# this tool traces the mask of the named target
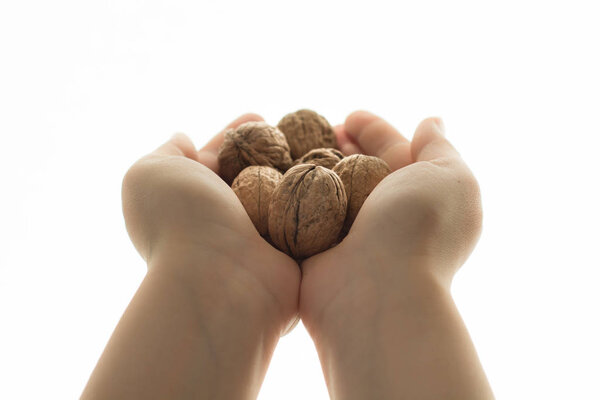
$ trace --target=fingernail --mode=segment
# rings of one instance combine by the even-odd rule
[[[436,124],[438,127],[439,133],[445,136],[445,125],[442,118],[440,117],[436,117],[435,120],[436,120]]]

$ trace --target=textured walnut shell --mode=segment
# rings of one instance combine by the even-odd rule
[[[278,129],[263,122],[248,122],[229,130],[225,134],[224,141],[219,150],[218,158],[220,176],[230,185],[235,177],[245,168],[252,165],[270,166],[284,172],[292,165],[289,146],[283,133]]]
[[[348,208],[342,233],[344,234],[348,232],[365,200],[368,196],[381,180],[391,172],[387,163],[380,158],[366,155],[357,154],[346,157],[341,161],[332,169],[341,179],[344,184],[348,201]]]
[[[305,109],[302,109],[284,116],[277,126],[285,136],[290,147],[291,156],[294,160],[301,157],[312,149],[323,148],[338,148],[335,134],[330,124],[325,118],[313,111]]]
[[[311,164],[324,167],[330,169],[332,169],[340,160],[344,158],[343,154],[339,150],[331,148],[321,148],[319,149],[314,149],[310,151],[294,162],[295,165],[302,164]]]
[[[310,164],[300,164],[289,169],[284,175],[282,180],[273,195],[269,210],[269,234],[275,246],[289,255],[297,259],[303,259],[327,249],[335,243],[343,226],[347,207],[347,200],[342,181],[334,172],[328,169]]]
[[[241,171],[239,175],[233,180],[232,189],[238,197],[260,235],[265,236],[268,234],[268,213],[272,195],[283,176],[279,171],[271,167],[263,166],[250,166]]]

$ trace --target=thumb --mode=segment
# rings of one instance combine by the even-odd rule
[[[422,121],[416,129],[411,145],[411,154],[414,162],[421,161],[429,161],[440,158],[461,158],[459,153],[445,137],[445,128],[442,119],[438,117],[431,117]]]
[[[198,153],[192,140],[186,135],[182,133],[175,133],[169,140],[154,151],[153,154],[164,155],[173,155],[186,157],[196,161],[198,161]]]

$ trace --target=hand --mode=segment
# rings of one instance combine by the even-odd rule
[[[271,246],[258,234],[246,212],[232,190],[218,175],[217,153],[224,136],[224,131],[212,139],[205,147],[197,151],[190,139],[182,134],[176,134],[166,143],[134,164],[127,173],[123,182],[123,208],[127,229],[133,243],[150,267],[171,268],[170,273],[183,275],[184,279],[215,279],[226,284],[229,294],[242,304],[255,304],[254,310],[275,310],[273,317],[284,332],[297,318],[298,295],[300,274],[297,264],[291,259]],[[225,129],[235,127],[244,122],[262,120],[260,116],[249,114],[237,119]],[[203,269],[210,268],[214,259],[226,259],[230,262],[220,264],[232,266],[215,269],[205,274]],[[189,268],[190,262],[174,263],[173,259],[182,257],[192,261],[194,268]],[[177,269],[176,265],[186,265],[184,269]]]
[[[392,171],[373,191],[363,205],[348,235],[339,245],[304,261],[300,305],[303,322],[312,334],[318,334],[324,319],[356,312],[356,297],[365,299],[364,307],[372,310],[379,297],[398,290],[398,281],[406,281],[408,274],[427,277],[446,287],[450,285],[453,275],[469,256],[480,235],[482,219],[479,188],[476,180],[458,153],[444,137],[441,120],[434,118],[425,119],[417,128],[412,143],[381,118],[366,112],[355,112],[348,116],[343,126],[335,127],[342,151],[347,154],[360,153],[380,157],[388,163]]]
[[[270,359],[280,335],[296,320],[300,274],[297,264],[287,256],[273,248],[260,237],[233,191],[218,176],[217,154],[224,135],[223,131],[198,152],[186,135],[178,134],[154,152],[135,163],[126,174],[123,183],[123,208],[127,229],[134,244],[147,263],[149,270],[114,331],[85,388],[81,398],[182,398],[245,399],[256,398]],[[255,115],[244,115],[228,127],[234,127],[246,121],[262,119]]]
[[[466,329],[452,300],[450,286],[453,275],[470,254],[480,234],[482,217],[478,184],[452,145],[444,138],[440,119],[427,118],[418,127],[411,143],[382,119],[365,112],[356,112],[347,117],[344,126],[336,128],[341,149],[347,154],[358,152],[381,157],[389,164],[393,172],[381,181],[365,201],[345,239],[339,245],[303,261],[300,303],[300,315],[316,346],[332,399],[401,398],[492,399],[493,395]]]

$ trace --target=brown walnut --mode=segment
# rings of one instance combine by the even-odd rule
[[[229,130],[225,134],[224,141],[219,150],[218,158],[221,177],[230,185],[235,177],[245,168],[252,165],[270,166],[284,172],[291,166],[290,148],[283,133],[278,129],[263,122],[248,122]]]
[[[285,136],[290,147],[291,156],[294,160],[301,157],[312,149],[323,148],[337,148],[337,142],[335,134],[329,122],[322,116],[311,110],[302,109],[295,112],[285,115],[277,125],[279,129]]]
[[[314,149],[310,151],[300,158],[294,161],[294,165],[303,164],[311,164],[324,167],[330,169],[332,169],[340,160],[344,158],[343,154],[339,150],[331,148],[322,148],[318,149]]]
[[[260,235],[265,236],[268,234],[268,213],[272,195],[283,176],[279,171],[271,167],[263,166],[250,166],[240,172],[240,174],[233,180],[232,189],[238,197]]]
[[[348,200],[348,208],[342,233],[346,234],[349,230],[365,200],[368,196],[381,180],[391,172],[387,163],[378,157],[356,154],[347,157],[340,161],[333,169],[333,170],[341,179],[344,184]]]
[[[347,207],[347,200],[342,181],[334,172],[328,169],[310,164],[300,164],[289,169],[284,175],[282,180],[273,195],[269,209],[269,234],[275,246],[289,255],[297,259],[303,259],[327,249],[335,243],[343,226]]]

